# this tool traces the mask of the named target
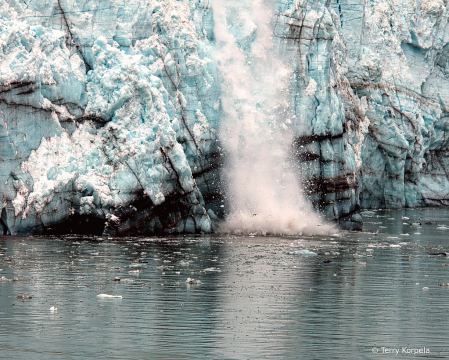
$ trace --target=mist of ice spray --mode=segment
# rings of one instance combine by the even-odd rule
[[[225,170],[231,211],[221,228],[223,232],[269,234],[311,234],[328,232],[332,228],[323,224],[302,195],[299,186],[298,173],[294,171],[287,157],[288,147],[292,142],[292,134],[288,132],[289,100],[290,68],[274,55],[271,22],[273,18],[274,2],[269,3],[247,0],[213,0],[213,6],[215,27],[214,32],[217,46],[216,57],[222,76],[222,100],[223,116],[220,136],[222,144],[229,157]],[[240,30],[246,37],[236,40],[234,28]]]

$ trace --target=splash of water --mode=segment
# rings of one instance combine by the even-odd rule
[[[274,3],[264,3],[260,0],[247,1],[237,0],[213,0],[215,29],[214,30],[217,46],[216,58],[222,75],[223,91],[222,105],[225,118],[222,122],[221,135],[222,143],[228,155],[228,163],[225,170],[231,211],[221,228],[223,232],[267,234],[309,234],[326,233],[331,231],[331,227],[323,223],[319,216],[315,214],[300,192],[298,172],[288,160],[287,150],[293,139],[292,135],[288,130],[290,112],[289,105],[289,87],[291,72],[290,68],[274,55],[275,53],[270,23],[273,18]]]

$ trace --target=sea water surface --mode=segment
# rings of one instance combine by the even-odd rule
[[[0,359],[6,359],[278,359],[336,359],[449,358],[449,285],[449,256],[433,254],[449,251],[449,208],[363,212],[365,231],[322,236],[257,237],[245,236],[186,236],[161,238],[43,237],[0,237]],[[100,298],[100,294],[114,295],[122,298]],[[202,281],[197,284],[185,283],[188,278]]]

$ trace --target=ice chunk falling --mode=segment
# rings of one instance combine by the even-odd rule
[[[222,100],[224,120],[221,124],[221,141],[229,158],[224,169],[224,175],[227,180],[230,213],[221,227],[221,231],[230,232],[258,234],[308,234],[329,232],[329,226],[325,226],[302,196],[299,186],[299,172],[286,155],[293,138],[288,119],[293,115],[290,103],[292,70],[288,63],[284,63],[276,54],[272,30],[274,2],[263,3],[262,1],[244,2],[236,0],[215,0],[213,4],[216,42],[216,58],[222,78]]]

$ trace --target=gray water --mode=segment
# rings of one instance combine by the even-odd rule
[[[315,237],[186,236],[169,238],[133,238],[121,239],[70,237],[0,237],[0,276],[7,278],[0,282],[0,359],[264,359],[335,359],[448,358],[449,306],[449,286],[438,286],[449,282],[449,257],[428,254],[448,251],[449,209],[423,209],[416,210],[364,212],[364,232]],[[100,299],[98,294],[121,295],[123,299]],[[201,284],[186,284],[188,277],[201,280]]]

